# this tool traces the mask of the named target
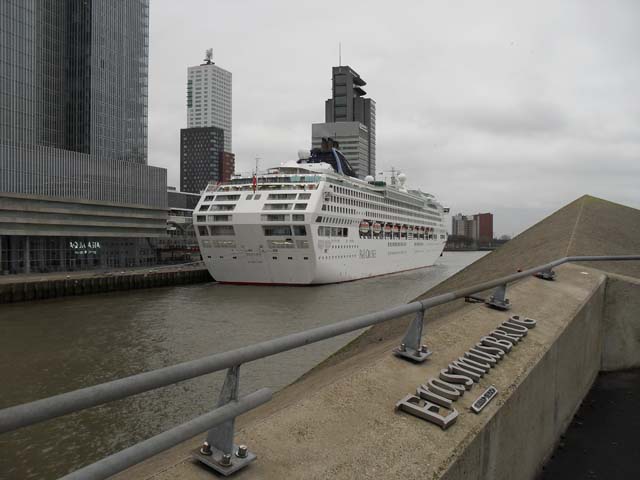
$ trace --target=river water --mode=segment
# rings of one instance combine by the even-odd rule
[[[277,287],[221,285],[212,283],[64,298],[0,306],[0,408],[22,403],[250,344],[385,308],[411,300],[483,256],[486,252],[445,252],[435,266],[408,272],[341,284],[312,287]],[[213,409],[225,374],[220,372],[63,417],[0,436],[0,479],[32,479],[55,478]],[[282,388],[357,336],[356,332],[248,364],[241,368],[240,383],[241,396],[262,387]]]

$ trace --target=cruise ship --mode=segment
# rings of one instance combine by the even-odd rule
[[[357,178],[345,157],[331,142],[324,138],[322,148],[299,152],[298,158],[266,172],[234,176],[228,183],[208,185],[194,212],[194,224],[202,257],[213,278],[219,282],[240,284],[299,285],[338,283],[431,266],[442,253],[447,237],[443,219],[448,211],[432,195],[407,188],[405,175],[392,172],[385,182],[369,176],[362,180]]]

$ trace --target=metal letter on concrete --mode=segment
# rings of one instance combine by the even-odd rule
[[[234,437],[235,416],[208,431],[207,439],[201,448],[192,452],[193,457],[223,475],[227,476],[241,469],[256,459],[256,455],[248,451],[245,446],[238,446],[233,443]],[[237,401],[239,386],[239,365],[227,369],[227,374],[219,398],[217,407],[221,407],[232,401]]]
[[[424,362],[432,353],[427,347],[426,345],[421,345],[422,334],[423,328],[424,310],[419,310],[409,326],[400,346],[394,350],[394,354],[400,357],[408,359],[414,362]]]
[[[427,385],[428,389],[443,397],[447,398],[451,400],[456,401],[463,395],[466,390],[463,386],[446,382],[436,378],[428,379]]]
[[[512,315],[507,322],[522,326],[527,328],[528,329],[532,329],[536,327],[537,321],[533,319],[529,318],[524,318],[524,319],[517,315]]]
[[[452,400],[446,398],[437,394],[430,390],[430,387],[426,385],[420,385],[416,391],[416,395],[423,399],[448,409],[452,409]]]
[[[417,396],[410,394],[396,404],[396,408],[410,414],[440,426],[443,430],[454,424],[458,416],[458,413],[456,409],[452,409],[446,416],[440,415],[441,407],[428,401],[422,399]]]
[[[473,380],[469,377],[465,375],[460,375],[451,373],[446,369],[442,369],[439,374],[439,378],[444,381],[450,383],[463,385],[466,390],[470,390],[474,384]]]
[[[496,309],[503,310],[508,310],[512,307],[509,301],[506,297],[506,291],[507,287],[506,283],[500,285],[495,289],[493,293],[485,302],[488,306]]]

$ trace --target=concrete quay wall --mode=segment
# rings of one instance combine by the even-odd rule
[[[67,278],[61,275],[49,278],[46,277],[0,283],[0,304],[44,299],[68,296],[91,294],[107,292],[197,283],[213,281],[206,268],[197,268],[179,269],[140,270],[121,273],[74,275]]]

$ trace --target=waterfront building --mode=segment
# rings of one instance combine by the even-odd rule
[[[233,173],[235,165],[235,157],[232,151],[232,73],[216,65],[212,60],[212,49],[207,49],[204,64],[188,67],[187,94],[187,128],[181,130],[181,148],[180,159],[181,191],[199,193],[211,181],[228,181]]]
[[[319,148],[323,138],[329,137],[338,142],[342,151],[360,179],[368,175],[376,176],[376,118],[375,101],[370,98],[364,98],[365,92],[362,87],[367,84],[354,69],[348,66],[332,67],[332,98],[325,101],[325,123],[312,124],[312,148]]]
[[[147,166],[147,101],[149,0],[136,0],[115,3],[105,0],[68,1],[54,0],[48,2],[7,0],[0,3],[0,38],[4,38],[0,52],[0,240],[0,273],[26,273],[152,264],[157,259],[149,240],[166,235],[167,204],[166,169]]]
[[[457,239],[464,240],[474,243],[479,246],[486,246],[491,244],[493,239],[493,214],[489,213],[480,213],[473,215],[463,215],[460,213],[452,217],[452,241]]]
[[[224,156],[224,132],[221,128],[211,126],[207,127],[197,127],[181,129],[180,134],[180,188],[182,192],[199,193],[205,189],[208,183],[222,181],[222,170],[229,170],[229,156]]]

